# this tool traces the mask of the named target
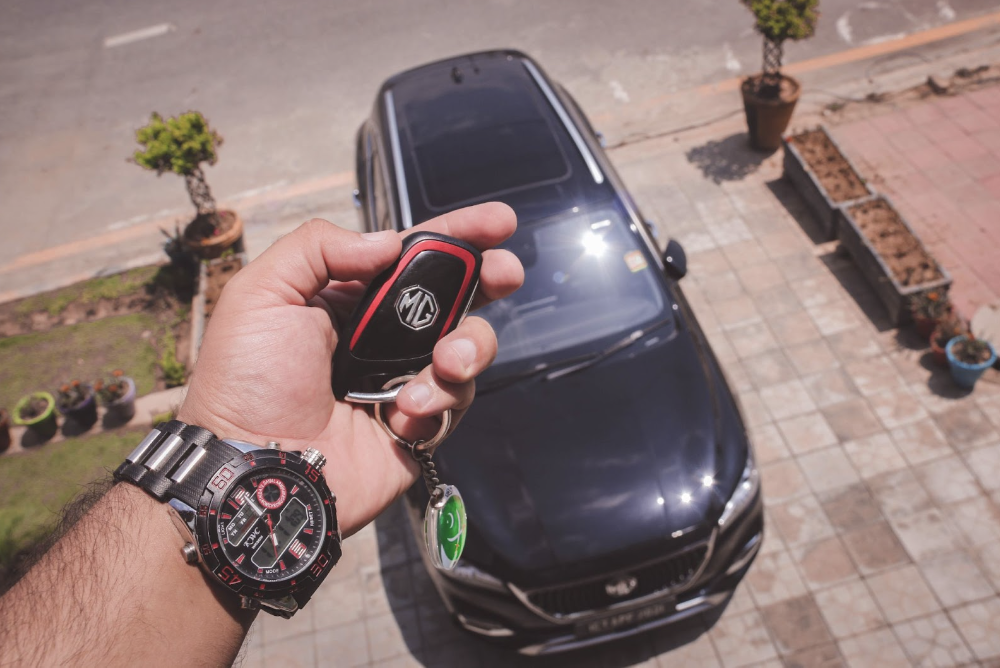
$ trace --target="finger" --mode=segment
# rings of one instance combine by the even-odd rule
[[[449,383],[462,383],[472,380],[492,363],[497,351],[497,339],[491,326],[483,319],[476,317],[468,317],[453,331],[436,344],[433,353],[433,370],[436,376]]]
[[[514,292],[524,283],[524,270],[522,264],[514,254],[504,249],[495,249],[484,252],[480,283],[473,301],[472,309],[481,307],[495,300],[504,298]]]
[[[509,238],[517,228],[516,215],[511,207],[499,202],[490,202],[453,211],[420,224],[404,232],[404,236],[420,231],[431,231],[454,237],[465,241],[480,250],[491,248]]]
[[[255,294],[265,299],[270,297],[281,303],[304,304],[329,285],[331,279],[341,281],[370,280],[394,261],[400,253],[401,243],[399,235],[391,231],[363,234],[344,229],[321,219],[312,219],[281,238],[234,277],[241,285],[253,285]]]
[[[431,367],[427,367],[414,379],[401,389],[394,406],[389,410],[387,419],[393,431],[411,442],[418,440],[428,441],[436,434],[440,426],[440,415],[447,410],[452,410],[452,429],[474,399],[475,391],[474,380],[463,383],[448,383],[435,375]]]

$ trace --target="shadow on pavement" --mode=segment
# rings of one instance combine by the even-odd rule
[[[862,275],[853,261],[842,248],[838,247],[836,251],[819,256],[820,259],[879,332],[885,332],[896,328],[895,324],[891,322],[883,304]],[[897,337],[897,342],[906,347],[917,344],[913,342],[907,343],[905,336],[908,330],[903,335]],[[926,343],[919,347],[926,347]]]
[[[725,181],[738,181],[757,171],[763,162],[775,152],[762,152],[752,149],[746,133],[738,133],[720,140],[712,140],[702,145],[691,148],[686,154],[687,160],[698,168],[706,178],[712,179],[714,183],[719,184]]]
[[[529,657],[471,634],[458,627],[448,613],[425,568],[419,552],[423,547],[418,545],[409,526],[405,502],[401,499],[375,520],[382,579],[389,605],[410,655],[427,668],[515,668],[523,666],[554,668],[624,668],[644,663],[663,653],[671,651],[696,640],[717,622],[726,605],[709,615],[698,616],[667,627],[610,643],[573,652],[542,657]]]
[[[772,193],[792,216],[807,235],[812,243],[817,245],[828,241],[814,215],[791,183],[782,177],[768,182],[765,184]]]

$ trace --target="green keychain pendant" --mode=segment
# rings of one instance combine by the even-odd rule
[[[450,570],[454,568],[460,558],[464,548],[467,531],[467,520],[464,502],[457,488],[451,485],[439,484],[434,488],[424,516],[424,533],[426,548],[432,563],[439,569]]]

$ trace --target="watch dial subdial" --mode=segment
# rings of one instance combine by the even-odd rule
[[[287,470],[265,469],[241,477],[231,485],[221,507],[217,528],[225,555],[235,569],[252,578],[261,581],[279,581],[292,578],[301,573],[314,561],[322,545],[327,528],[321,498],[311,483],[297,473]]]

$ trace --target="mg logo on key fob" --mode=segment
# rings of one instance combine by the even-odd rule
[[[414,330],[421,330],[433,324],[438,314],[438,304],[433,294],[419,285],[407,287],[401,294],[396,303],[396,310],[401,322],[406,326]]]

